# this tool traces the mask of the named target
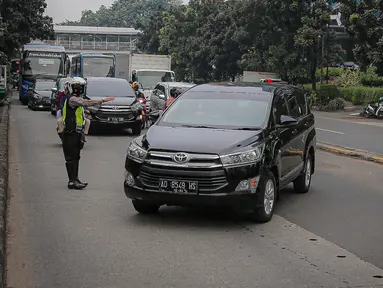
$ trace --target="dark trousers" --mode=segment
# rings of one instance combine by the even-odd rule
[[[69,181],[73,182],[78,179],[79,166],[80,154],[83,145],[81,140],[82,134],[75,132],[68,133],[64,132],[62,135],[62,139],[63,149]]]

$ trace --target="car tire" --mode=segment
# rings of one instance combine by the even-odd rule
[[[160,207],[160,205],[158,205],[150,203],[140,200],[132,200],[132,203],[136,211],[141,214],[153,214],[157,213]]]
[[[141,126],[141,122],[140,125],[136,125],[131,128],[132,130],[133,135],[137,136],[141,135],[142,128]]]
[[[56,116],[56,111],[55,111],[51,109],[51,111],[50,109],[51,115]]]
[[[304,165],[304,169],[301,175],[296,178],[293,183],[294,185],[294,190],[298,193],[303,194],[308,192],[310,188],[311,184],[311,180],[313,167],[313,157],[311,153],[309,153],[306,160]]]
[[[253,220],[259,223],[265,223],[270,221],[274,213],[275,204],[277,199],[278,189],[276,182],[275,177],[273,173],[269,171],[266,175],[264,179],[261,183],[260,192],[258,192],[262,194],[262,205],[253,210]]]

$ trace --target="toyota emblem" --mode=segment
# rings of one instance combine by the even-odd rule
[[[183,153],[178,153],[174,155],[173,158],[174,161],[181,164],[188,162],[189,158],[189,156],[187,154]]]
[[[113,106],[113,109],[116,110],[118,109],[118,106]]]

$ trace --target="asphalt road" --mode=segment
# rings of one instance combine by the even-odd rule
[[[318,136],[317,140],[332,144],[364,150],[378,154],[383,155],[383,121],[376,119],[367,119],[359,117],[350,116],[350,112],[346,113],[334,113],[316,112],[315,117]]]
[[[47,112],[33,112],[14,101],[11,109],[10,162],[10,198],[8,218],[7,286],[16,288],[31,287],[88,287],[97,288],[127,287],[138,288],[239,287],[244,288],[267,287],[381,287],[383,279],[373,276],[383,276],[383,231],[381,222],[383,218],[383,167],[374,164],[317,152],[317,171],[314,176],[312,190],[307,195],[296,195],[286,188],[277,207],[277,213],[270,223],[262,225],[249,222],[244,215],[222,211],[204,211],[164,207],[158,215],[148,216],[137,215],[122,189],[124,157],[131,137],[127,134],[121,136],[107,135],[89,137],[82,154],[81,178],[91,183],[85,191],[70,191],[65,188],[67,182],[61,147],[55,131],[55,119]]]

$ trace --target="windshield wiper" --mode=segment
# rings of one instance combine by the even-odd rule
[[[181,125],[181,127],[194,128],[200,128],[215,129],[219,129],[216,127],[211,126],[197,125]]]
[[[231,130],[235,130],[248,131],[256,131],[261,129],[262,128],[252,127],[243,127],[241,128],[235,128]]]

